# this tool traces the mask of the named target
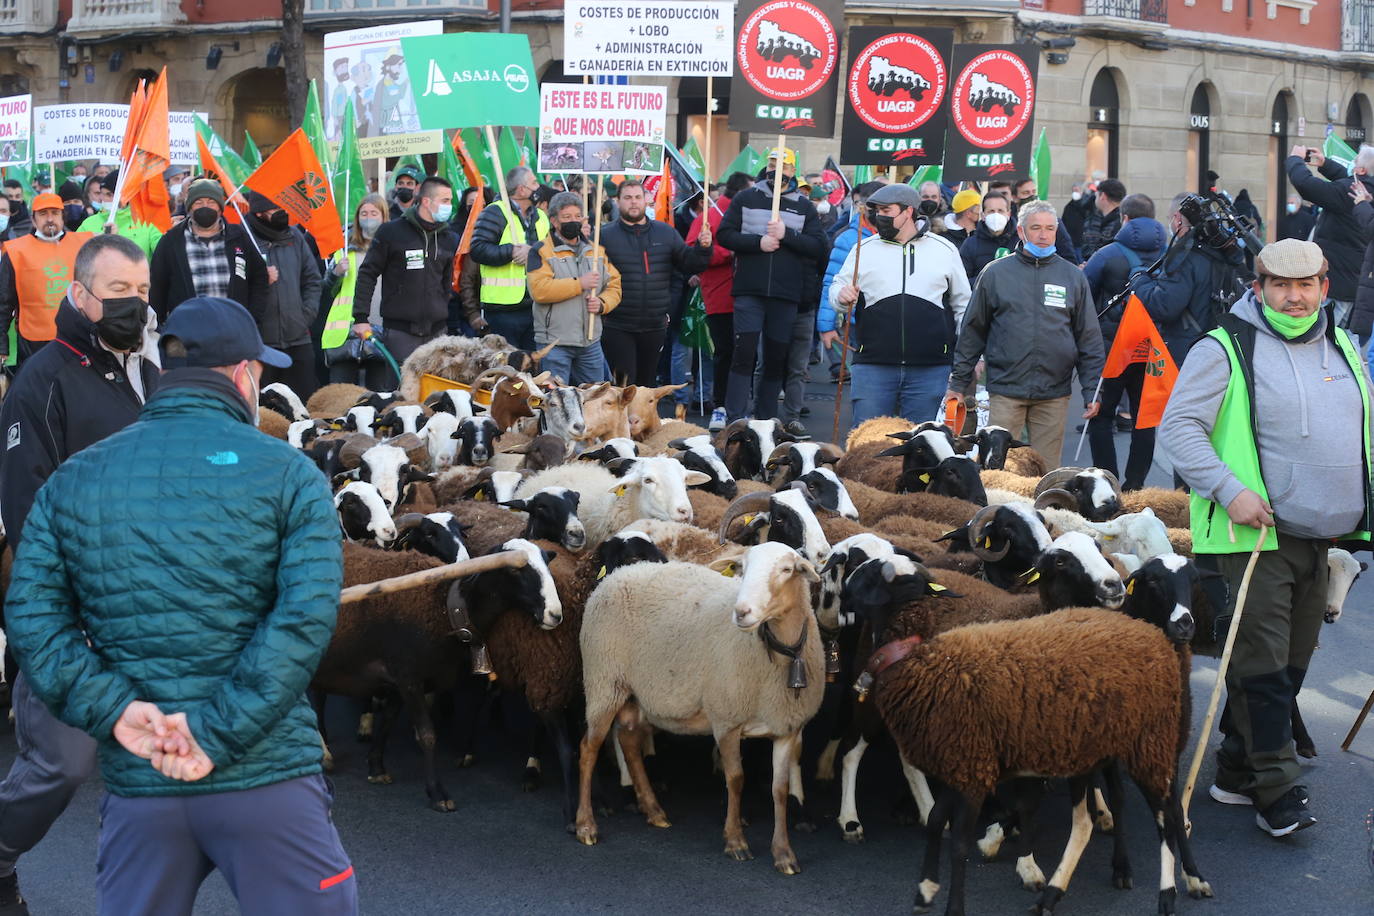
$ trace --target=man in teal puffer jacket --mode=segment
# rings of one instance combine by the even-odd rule
[[[356,913],[356,882],[329,815],[330,789],[321,775],[321,741],[304,691],[332,635],[342,574],[340,539],[327,483],[306,457],[252,428],[262,362],[280,366],[286,355],[264,346],[248,310],[229,300],[200,298],[185,301],[168,320],[160,343],[166,375],[136,423],[73,456],[43,485],[29,514],[7,598],[8,635],[34,693],[63,721],[98,738],[101,770],[109,793],[103,803],[97,882],[102,913],[190,913],[200,882],[218,866],[246,913]]]

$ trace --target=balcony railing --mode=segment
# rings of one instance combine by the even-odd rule
[[[1083,12],[1084,17],[1096,17],[1129,20],[1147,23],[1167,24],[1167,0],[1085,0]]]
[[[0,0],[0,34],[9,34],[33,32],[45,32],[55,27],[57,18],[57,4],[46,0]]]
[[[1369,0],[1342,0],[1342,51],[1351,53],[1374,54],[1374,3]]]
[[[67,26],[68,33],[93,32],[170,27],[185,22],[178,0],[73,0],[72,14]]]
[[[305,0],[305,17],[310,18],[348,17],[376,15],[381,16],[406,16],[428,13],[486,11],[487,0]]]

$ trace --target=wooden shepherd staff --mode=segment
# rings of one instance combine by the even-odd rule
[[[846,316],[840,354],[840,366],[837,381],[831,442],[839,443],[839,428],[843,389],[846,376],[846,361],[849,350],[849,338],[853,320],[853,306]],[[856,231],[858,236],[854,248],[855,258],[853,276],[851,286],[858,292],[861,248],[865,223],[861,210]],[[857,299],[853,305],[857,306]]]
[[[505,551],[404,575],[344,588],[340,594],[339,604],[343,605],[374,597],[507,567],[518,568],[528,564],[528,555],[521,551]]]
[[[1250,558],[1243,576],[1219,664],[1215,683],[1209,701],[1208,708],[1189,770],[1181,802],[1186,831],[1191,832],[1191,824],[1187,817],[1191,799],[1204,754],[1209,742],[1210,732],[1218,706],[1221,691],[1229,664],[1253,574],[1259,557],[1267,538],[1269,526],[1261,526],[1259,538]],[[1234,542],[1234,525],[1230,524],[1232,542]]]
[[[596,206],[594,218],[593,261],[599,276],[604,271],[600,256],[595,254],[600,250],[600,242],[602,199],[604,191],[600,176],[594,176],[597,181]],[[587,311],[587,336],[589,345],[594,335],[596,313]],[[598,279],[598,292],[604,289],[603,279]]]

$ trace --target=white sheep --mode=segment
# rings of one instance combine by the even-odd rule
[[[459,427],[461,421],[455,414],[444,412],[437,412],[428,418],[421,435],[432,462],[431,471],[437,473],[452,466],[457,453],[458,444],[454,436]]]
[[[739,814],[743,778],[739,741],[746,736],[772,738],[774,823],[772,850],[775,867],[786,875],[800,872],[787,835],[786,814],[790,772],[801,730],[819,708],[825,683],[820,639],[810,601],[810,584],[819,581],[814,566],[785,545],[769,542],[748,549],[738,577],[719,576],[712,568],[682,563],[629,565],[609,575],[592,595],[585,608],[580,638],[589,729],[582,743],[577,837],[589,846],[599,839],[591,804],[591,781],[598,750],[615,722],[642,811],[652,826],[669,826],[645,774],[641,755],[644,723],[676,733],[715,735],[728,785],[725,853],[738,861],[751,858]]]
[[[687,470],[677,460],[651,456],[617,464],[617,471],[629,467],[618,479],[610,470],[589,462],[576,462],[545,469],[524,480],[516,491],[517,497],[527,497],[547,487],[564,487],[578,492],[581,496],[578,513],[586,528],[588,548],[594,548],[615,533],[641,518],[655,518],[691,523],[693,516],[686,488],[707,482],[710,478],[701,472]]]

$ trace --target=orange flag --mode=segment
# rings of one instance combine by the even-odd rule
[[[663,160],[662,173],[655,191],[655,220],[672,224],[672,212],[675,193],[671,171],[671,158],[665,153]]]
[[[1144,363],[1145,374],[1140,404],[1136,420],[1136,428],[1157,428],[1178,375],[1178,369],[1154,323],[1138,297],[1133,294],[1129,299],[1102,373],[1103,378],[1117,378],[1130,364]]]
[[[231,200],[239,195],[236,186],[229,180],[203,138],[197,132],[196,136],[200,168],[205,177],[215,180],[220,184],[226,196],[226,201]],[[232,206],[227,206],[224,210],[223,216],[230,222],[240,223],[239,212]],[[242,201],[238,202],[242,207]]]
[[[122,163],[126,169],[119,206],[130,205],[135,220],[156,225],[163,233],[170,230],[169,196],[161,174],[170,165],[168,106],[166,68],[149,89],[135,121],[134,110],[139,94],[137,90],[131,103],[131,115],[125,138],[128,154]]]
[[[126,129],[121,148],[120,159],[121,164],[127,162],[132,152],[135,138],[142,121],[147,98],[146,83],[142,79],[134,89],[131,97],[129,114]]]
[[[300,225],[314,237],[322,257],[328,257],[343,246],[343,231],[326,172],[320,163],[303,130],[298,127],[245,181],[246,186],[266,196],[287,212],[292,223]]]
[[[452,146],[458,157],[467,182],[470,187],[483,187],[484,179],[464,141],[461,135],[461,131],[454,131],[452,138]]]

